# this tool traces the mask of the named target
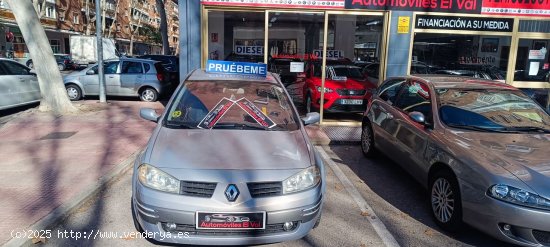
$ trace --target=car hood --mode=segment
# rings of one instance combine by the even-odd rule
[[[450,141],[456,143],[471,150],[476,150],[474,156],[483,157],[484,162],[491,163],[486,165],[498,165],[506,170],[521,180],[538,193],[546,196],[550,196],[550,154],[549,150],[550,144],[550,134],[533,134],[513,133],[509,134],[495,133],[472,132],[468,131],[464,132],[458,131],[453,131],[455,139]]]
[[[329,88],[340,89],[340,88],[345,89],[361,89],[374,88],[374,86],[365,79],[366,80],[358,80],[349,78],[345,81],[326,80],[326,82],[325,86]]]
[[[216,129],[212,130],[196,129],[172,129],[161,127],[154,143],[154,148],[150,150],[149,163],[160,168],[191,169],[296,169],[308,167],[312,164],[306,142],[301,131],[271,131],[249,130],[234,130]]]

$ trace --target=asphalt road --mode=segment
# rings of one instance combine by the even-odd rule
[[[384,246],[383,239],[395,239],[400,246],[507,246],[507,245],[469,227],[456,234],[441,232],[432,221],[426,201],[427,195],[420,185],[394,163],[385,158],[367,159],[363,157],[358,146],[333,146],[329,147],[321,147],[334,163],[326,164],[328,173],[327,182],[327,193],[323,211],[323,217],[320,226],[303,239],[270,245],[269,246]],[[136,230],[133,225],[130,207],[131,187],[131,170],[114,182],[95,198],[87,203],[52,230],[52,238],[46,240],[45,246],[153,246],[148,240],[129,235]],[[381,221],[387,231],[377,232],[373,226],[372,219]],[[373,211],[372,215],[362,210],[358,202],[364,200]],[[88,234],[92,231],[102,233],[93,240],[82,238],[84,233]],[[359,192],[353,197],[349,190]],[[82,234],[80,239],[75,238],[77,233]],[[72,230],[74,234],[72,239],[69,234]],[[351,182],[347,184],[344,180]]]

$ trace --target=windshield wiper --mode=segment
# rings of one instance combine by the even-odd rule
[[[546,129],[541,127],[529,126],[523,126],[519,127],[506,127],[505,129],[510,131],[525,132],[535,132],[546,133],[550,133],[550,129]]]
[[[243,123],[220,123],[213,126],[214,129],[243,129],[262,130],[270,130],[270,129],[266,127],[249,124]]]
[[[166,123],[165,127],[175,129],[196,129],[197,127],[196,123],[195,125],[188,123]]]
[[[457,128],[470,130],[487,132],[491,132],[506,133],[513,132],[513,130],[509,130],[504,128],[497,129],[493,128],[487,128],[476,126],[469,125],[455,124],[445,124],[447,125],[454,128]]]

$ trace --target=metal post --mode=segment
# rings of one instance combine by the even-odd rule
[[[96,6],[96,28],[97,46],[98,64],[99,86],[99,93],[100,103],[105,103],[106,101],[105,88],[105,81],[103,61],[103,50],[102,35],[101,12],[101,8],[100,6],[101,0],[95,0]]]

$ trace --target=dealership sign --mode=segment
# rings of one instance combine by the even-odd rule
[[[429,12],[441,12],[464,13],[472,13],[476,14],[480,13],[482,5],[482,0],[346,0],[346,9],[363,9],[386,10],[416,11]]]
[[[472,17],[444,16],[424,15],[417,15],[415,24],[415,28],[420,29],[429,29],[452,30],[481,31],[506,32],[512,32],[514,20],[511,18],[494,18]]]
[[[550,0],[483,0],[481,14],[507,15],[512,15],[535,16],[550,16]]]
[[[259,7],[268,7],[291,8],[304,8],[327,9],[344,9],[344,0],[201,0],[201,4],[214,5],[236,6]]]

